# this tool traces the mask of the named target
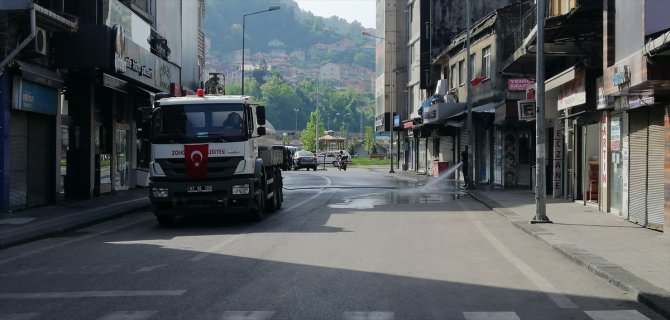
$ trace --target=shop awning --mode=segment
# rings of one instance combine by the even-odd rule
[[[436,123],[441,122],[466,109],[464,103],[437,103],[424,108],[422,116],[424,124],[432,124]]]
[[[496,108],[501,105],[505,103],[504,101],[501,101],[497,102],[493,102],[478,106],[471,109],[472,114],[473,113],[494,113]],[[463,110],[463,111],[453,115],[448,118],[449,119],[458,117],[467,113],[467,110]]]
[[[21,72],[23,78],[30,81],[48,86],[58,88],[63,86],[63,80],[61,76],[56,72],[46,68],[37,65],[19,61],[17,59],[16,63],[18,67]]]
[[[576,73],[576,66],[573,66],[549,79],[545,81],[545,92],[554,89],[575,79]]]

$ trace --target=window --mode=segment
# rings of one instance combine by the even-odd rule
[[[456,88],[457,86],[457,81],[458,81],[456,73],[456,64],[455,64],[451,66],[450,79],[450,87],[452,88]]]
[[[408,66],[410,66],[411,67],[414,61],[414,44],[411,44],[409,47],[408,53],[409,61]]]
[[[475,70],[475,62],[476,54],[474,53],[473,52],[470,56],[470,64],[468,67],[468,81],[474,78]]]
[[[411,23],[413,21],[414,7],[414,3],[410,3],[408,7],[408,17],[409,17],[408,21]]]
[[[459,83],[459,85],[464,85],[465,83],[465,62],[464,60],[460,60],[458,64]]]
[[[490,78],[491,74],[491,47],[489,46],[485,48],[484,47],[482,54],[481,76],[486,78]]]

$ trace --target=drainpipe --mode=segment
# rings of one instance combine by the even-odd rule
[[[36,12],[34,6],[30,10],[30,23],[31,31],[27,38],[22,41],[17,48],[14,49],[0,64],[0,74],[2,74],[5,66],[32,41],[36,36]]]

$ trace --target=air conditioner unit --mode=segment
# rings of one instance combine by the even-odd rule
[[[47,53],[47,41],[48,35],[46,30],[38,27],[36,31],[36,35],[34,40],[33,43],[34,44],[33,51],[38,54],[41,55],[46,55]]]

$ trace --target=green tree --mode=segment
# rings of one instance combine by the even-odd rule
[[[303,103],[295,88],[286,82],[284,78],[274,73],[261,87],[263,98],[261,102],[265,104],[267,117],[277,129],[282,129],[286,130],[295,128],[295,109],[305,110]]]
[[[364,144],[365,150],[369,153],[374,153],[375,145],[374,132],[372,127],[370,126],[366,126],[365,129],[365,139]]]
[[[286,134],[282,136],[281,140],[283,145],[290,145],[293,139],[291,139],[293,138],[289,135]]]
[[[316,110],[310,114],[310,119],[306,126],[305,130],[302,131],[300,139],[303,146],[303,149],[315,151],[316,149],[316,136],[321,137],[324,133],[323,126],[323,122],[320,115]],[[318,117],[319,125],[319,131],[318,135],[315,135],[315,123]]]

